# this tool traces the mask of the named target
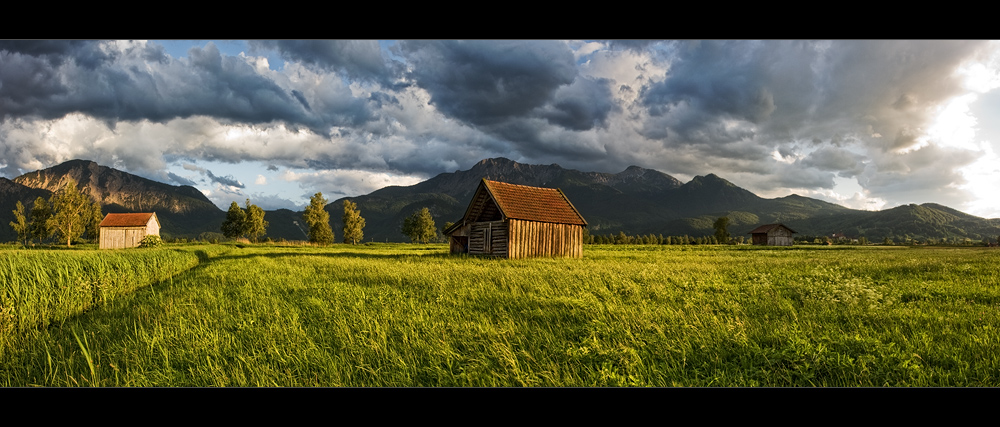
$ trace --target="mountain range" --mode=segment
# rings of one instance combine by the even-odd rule
[[[481,178],[533,186],[560,188],[588,222],[588,233],[595,235],[619,234],[712,235],[714,221],[722,215],[730,218],[730,233],[734,236],[744,235],[760,224],[781,222],[806,237],[839,234],[855,238],[863,236],[872,241],[907,238],[992,239],[1000,235],[1000,219],[984,219],[933,203],[901,206],[881,211],[863,211],[796,195],[768,200],[713,174],[698,176],[685,183],[659,171],[632,166],[619,173],[582,172],[553,165],[527,165],[503,158],[484,159],[468,170],[444,173],[412,186],[388,186],[366,195],[350,197],[366,220],[365,241],[406,241],[400,230],[404,218],[427,206],[440,229],[447,222],[461,220]],[[29,212],[36,197],[48,198],[71,178],[78,182],[82,191],[101,203],[105,212],[157,212],[164,236],[193,238],[204,232],[219,232],[226,213],[213,204],[197,188],[164,184],[84,160],[72,160],[53,167],[21,175],[11,180],[0,178],[0,241],[13,241],[16,237],[9,224],[16,201],[21,201]],[[304,241],[302,212],[283,209],[265,212],[269,225],[267,237]],[[342,198],[326,205],[337,238],[342,236]]]

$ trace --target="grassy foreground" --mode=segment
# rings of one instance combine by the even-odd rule
[[[839,386],[1000,386],[1000,271],[1000,251],[983,248],[761,248],[718,246],[586,246],[584,260],[499,260],[448,256],[444,245],[397,245],[328,248],[206,245],[174,246],[144,251],[0,251],[0,316],[0,386]]]

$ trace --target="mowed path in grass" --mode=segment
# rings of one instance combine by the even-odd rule
[[[193,269],[102,303],[84,313],[6,338],[0,376],[4,386],[807,386],[997,386],[1000,369],[997,314],[1000,303],[1000,251],[971,248],[763,248],[716,246],[586,246],[584,260],[503,260],[448,256],[445,245],[336,246],[332,247],[210,246]]]

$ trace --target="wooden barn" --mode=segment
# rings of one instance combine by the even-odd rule
[[[141,240],[148,235],[159,235],[160,224],[155,213],[108,213],[99,225],[100,249],[109,249],[138,247]]]
[[[778,224],[769,224],[760,226],[748,233],[752,235],[752,245],[781,246],[793,246],[793,240],[792,234],[797,232],[780,223]]]
[[[462,220],[443,231],[449,236],[451,253],[490,256],[506,258],[555,257],[582,258],[583,230],[587,223],[561,190],[512,184],[482,179]]]

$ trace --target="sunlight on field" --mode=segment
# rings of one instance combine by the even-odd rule
[[[586,246],[584,259],[499,260],[447,255],[446,245],[388,244],[321,248],[302,246],[169,245],[162,249],[109,252],[18,250],[0,251],[0,316],[5,316],[0,331],[0,386],[818,386],[997,386],[998,359],[999,251],[982,248],[761,248],[718,246]]]

